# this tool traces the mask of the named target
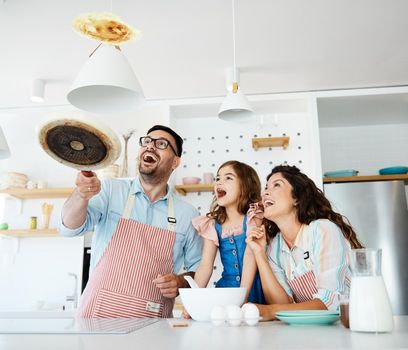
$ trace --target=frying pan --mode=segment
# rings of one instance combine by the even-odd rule
[[[92,171],[106,167],[114,162],[119,156],[121,152],[121,145],[117,136],[110,128],[99,121],[90,117],[82,118],[71,117],[48,120],[42,123],[37,129],[39,143],[46,153],[54,159],[65,165],[82,171],[84,175],[89,177],[93,176]]]

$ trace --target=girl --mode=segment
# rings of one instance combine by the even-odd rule
[[[264,208],[265,225],[258,228],[252,228],[247,239],[248,248],[246,254],[255,260],[258,268],[267,305],[259,305],[260,313],[264,320],[274,319],[276,311],[287,310],[318,309],[338,309],[338,295],[349,289],[350,268],[349,263],[350,248],[362,248],[354,231],[343,216],[333,211],[330,203],[312,181],[297,168],[293,166],[276,166],[267,178],[267,184],[261,198]],[[265,248],[267,238],[273,240],[267,252]]]
[[[195,280],[200,287],[206,287],[213,272],[214,261],[219,248],[223,269],[221,280],[216,283],[216,287],[246,287],[248,301],[263,304],[264,300],[259,275],[256,271],[256,265],[253,259],[247,264],[244,260],[244,254],[246,246],[246,237],[247,227],[260,225],[262,221],[259,215],[262,214],[257,205],[250,206],[251,203],[259,202],[261,189],[259,177],[253,168],[243,163],[236,161],[228,161],[219,167],[215,181],[214,190],[215,196],[208,215],[193,219],[193,225],[204,239],[204,246],[200,264],[195,274]],[[241,279],[244,274],[245,278]]]

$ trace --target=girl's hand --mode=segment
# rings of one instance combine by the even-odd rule
[[[249,246],[253,253],[260,253],[265,252],[266,246],[266,234],[264,225],[259,226],[261,227],[252,227],[247,235],[246,242],[248,246]]]

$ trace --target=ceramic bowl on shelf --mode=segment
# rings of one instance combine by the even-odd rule
[[[184,185],[188,185],[199,184],[201,180],[199,177],[184,177],[183,176],[182,181]]]
[[[380,175],[389,175],[404,174],[408,173],[408,167],[402,166],[392,166],[394,167],[389,167],[380,169],[379,172]]]
[[[352,169],[348,169],[344,170],[341,170],[325,172],[324,175],[326,177],[342,177],[353,176],[357,176],[359,171]]]

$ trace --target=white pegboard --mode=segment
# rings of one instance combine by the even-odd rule
[[[251,165],[257,172],[264,186],[266,177],[274,166],[281,164],[297,165],[302,171],[308,173],[312,172],[311,166],[312,144],[308,123],[309,119],[307,112],[279,115],[277,125],[264,123],[262,126],[258,123],[250,124],[238,124],[226,122],[215,118],[176,118],[172,120],[172,125],[184,139],[182,161],[180,167],[176,170],[174,179],[176,184],[180,184],[184,176],[196,176],[202,178],[203,173],[210,172],[216,174],[217,169],[223,162],[235,159]],[[259,148],[256,152],[252,147],[252,137],[280,137],[285,136],[291,137],[287,150],[280,147]],[[190,194],[189,197],[197,196],[197,194]]]
[[[224,162],[230,160],[237,160],[249,164],[257,171],[263,188],[266,182],[266,177],[274,166],[282,164],[295,165],[307,174],[313,174],[313,162],[311,158],[316,151],[312,149],[314,144],[310,131],[310,114],[306,113],[296,113],[274,114],[270,121],[261,118],[261,122],[240,124],[223,121],[215,117],[187,118],[175,118],[171,119],[171,125],[184,139],[183,152],[181,164],[174,174],[173,179],[174,184],[182,184],[182,177],[191,176],[203,178],[204,173],[211,172],[215,175],[220,165]],[[283,149],[282,147],[260,148],[256,151],[252,148],[252,137],[279,137],[287,135],[290,139],[288,149]],[[201,215],[205,215],[208,211],[213,198],[213,193],[209,192],[201,193],[188,193],[183,199],[195,206],[199,210]],[[221,263],[218,256],[215,263],[216,267],[209,285],[212,286],[214,281],[218,280],[222,271]]]

